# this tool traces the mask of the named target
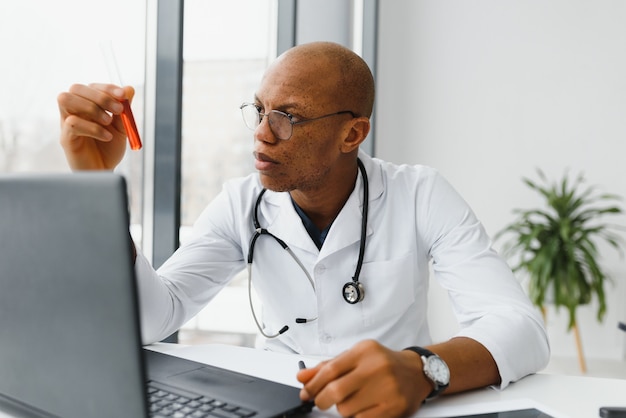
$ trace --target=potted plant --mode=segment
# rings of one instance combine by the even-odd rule
[[[541,309],[545,317],[545,305],[552,304],[557,308],[566,308],[569,315],[568,331],[574,329],[581,370],[586,371],[576,318],[576,311],[578,306],[590,303],[594,295],[598,302],[597,319],[601,322],[606,311],[605,283],[610,279],[600,265],[597,242],[603,240],[619,251],[621,239],[614,231],[615,226],[602,222],[603,217],[622,213],[622,209],[614,202],[621,199],[615,194],[599,194],[595,186],[583,187],[584,177],[582,173],[571,183],[566,172],[560,182],[550,183],[542,171],[537,170],[543,185],[523,177],[525,184],[545,198],[545,208],[527,209],[514,209],[517,219],[496,234],[495,239],[510,236],[503,246],[503,254],[509,258],[514,257],[513,272],[524,271],[529,278],[528,287],[529,296],[533,303]]]

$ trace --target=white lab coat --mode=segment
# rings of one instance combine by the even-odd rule
[[[374,339],[393,349],[431,343],[426,315],[430,261],[437,281],[447,290],[460,325],[459,335],[475,339],[487,348],[497,363],[502,380],[501,387],[545,366],[549,356],[549,346],[541,318],[526,296],[507,265],[491,248],[491,242],[482,226],[464,200],[435,170],[424,166],[394,165],[368,156],[361,151],[360,156],[369,177],[369,211],[365,254],[360,280],[365,289],[365,300],[354,305],[345,302],[342,295],[343,285],[352,279],[358,259],[363,201],[363,183],[360,174],[353,192],[332,225],[320,251],[314,244],[293,206],[288,193],[266,192],[259,208],[259,224],[287,243],[308,271],[315,283],[315,291],[299,266],[272,237],[262,236],[257,240],[252,267],[252,283],[264,307],[257,312],[268,333],[274,333],[287,324],[290,329],[278,338],[266,342],[266,347],[311,355],[334,356],[364,339]],[[195,224],[192,239],[178,250],[156,273],[141,254],[136,263],[140,294],[144,342],[151,342],[164,338],[194,316],[246,265],[250,240],[254,232],[252,214],[257,197],[262,188],[257,174],[226,182],[222,192],[203,212]],[[297,317],[319,319],[305,324],[295,324]]]

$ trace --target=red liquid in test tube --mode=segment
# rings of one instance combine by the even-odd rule
[[[123,111],[121,114],[122,121],[129,140],[130,148],[133,150],[139,150],[142,148],[142,144],[136,124],[128,99],[124,99],[120,102],[123,104]]]
[[[131,107],[128,99],[124,99],[120,101],[124,107],[121,116],[122,122],[127,135],[131,150],[139,150],[142,148],[142,144],[139,133]],[[111,42],[107,43],[101,43],[102,50],[104,55],[105,63],[109,72],[110,77],[115,80],[114,82],[120,86],[124,86],[121,80],[121,76],[116,59]]]

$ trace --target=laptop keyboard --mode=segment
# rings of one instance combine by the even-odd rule
[[[227,403],[214,398],[203,396],[184,395],[170,391],[160,385],[148,382],[148,402],[150,417],[155,418],[206,418],[246,418],[255,416],[257,412],[231,403]]]

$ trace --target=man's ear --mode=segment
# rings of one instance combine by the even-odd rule
[[[369,118],[365,117],[358,117],[351,120],[347,128],[349,129],[341,145],[341,151],[345,153],[349,153],[357,149],[367,136],[371,127]]]

